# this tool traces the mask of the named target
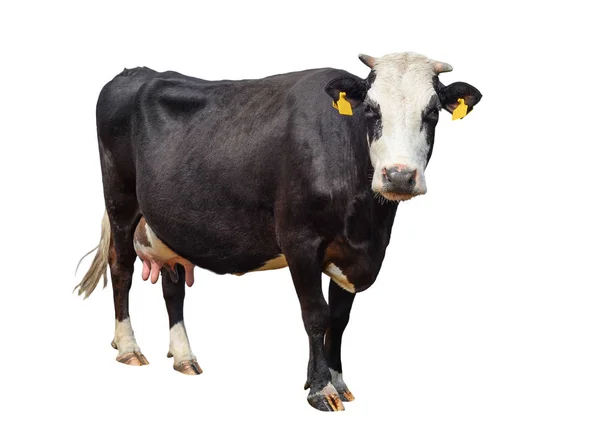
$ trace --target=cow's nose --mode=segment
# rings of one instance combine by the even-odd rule
[[[417,170],[400,165],[396,165],[391,167],[383,169],[383,179],[384,189],[390,192],[401,194],[412,194],[416,185]]]
[[[388,193],[411,196],[419,194],[417,186],[417,170],[403,165],[395,165],[384,169],[383,168],[382,174],[383,190]]]

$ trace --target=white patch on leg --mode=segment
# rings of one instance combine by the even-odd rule
[[[183,322],[179,322],[170,328],[170,340],[169,351],[173,356],[175,366],[183,361],[196,360],[196,358],[191,350],[185,327]]]
[[[331,376],[331,382],[341,396],[343,401],[354,401],[354,396],[349,390],[343,379],[343,376],[341,372],[338,372],[331,368],[329,369]]]
[[[356,290],[353,284],[349,282],[346,276],[342,271],[342,270],[332,263],[330,263],[327,267],[324,272],[326,274],[330,277],[341,287],[351,293],[355,293]]]
[[[139,347],[136,342],[133,330],[131,325],[130,318],[126,318],[125,320],[121,321],[115,320],[115,332],[114,341],[117,347],[120,356],[121,355],[133,352],[141,352]]]
[[[347,390],[347,386],[343,380],[343,374],[340,372],[338,372],[331,368],[329,368],[329,369],[331,376],[331,382],[337,390],[338,389],[342,389]]]

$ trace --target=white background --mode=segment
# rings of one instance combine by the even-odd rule
[[[598,23],[587,2],[437,2],[416,0],[409,2],[246,2],[239,5],[223,1],[163,4],[32,2],[1,8],[1,68],[0,72],[2,227],[0,414],[1,430],[238,430],[262,430],[545,431],[600,431],[600,320],[598,174],[600,155],[597,128]],[[138,342],[151,364],[136,369],[117,363],[110,345],[114,325],[111,289],[97,290],[86,302],[72,293],[75,265],[82,254],[97,244],[104,206],[95,132],[95,101],[102,86],[125,67],[146,66],[211,79],[253,77],[323,66],[340,67],[364,77],[369,70],[356,58],[361,51],[375,56],[397,51],[415,51],[454,65],[454,71],[441,77],[446,84],[463,79],[479,88],[485,97],[465,120],[452,122],[448,113],[440,117],[433,157],[427,171],[428,195],[400,204],[391,244],[377,283],[357,298],[343,345],[344,376],[356,398],[343,413],[326,414],[315,411],[305,401],[304,383],[309,349],[288,270],[234,277],[196,270],[196,285],[188,290],[185,312],[189,336],[205,374],[197,377],[178,375],[167,357],[168,323],[160,286],[143,283],[137,271],[131,295],[131,315]]]

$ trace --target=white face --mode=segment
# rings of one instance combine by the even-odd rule
[[[424,173],[433,144],[433,130],[437,121],[437,114],[441,106],[433,84],[433,79],[437,74],[434,69],[435,62],[421,55],[410,53],[388,55],[378,58],[373,67],[375,78],[368,91],[365,103],[377,111],[375,129],[370,131],[370,155],[374,171],[372,189],[386,198],[394,200],[405,200],[417,195],[423,194],[427,191]],[[372,118],[371,127],[375,123]]]

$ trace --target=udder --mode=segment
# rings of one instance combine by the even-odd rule
[[[134,247],[137,254],[143,262],[143,267],[142,276],[143,280],[150,280],[153,284],[157,281],[161,269],[165,268],[168,272],[173,282],[177,282],[179,278],[176,268],[176,264],[182,265],[185,271],[185,281],[188,286],[192,286],[194,282],[194,265],[190,262],[176,253],[161,241],[147,223],[144,217],[142,217],[134,233]]]

